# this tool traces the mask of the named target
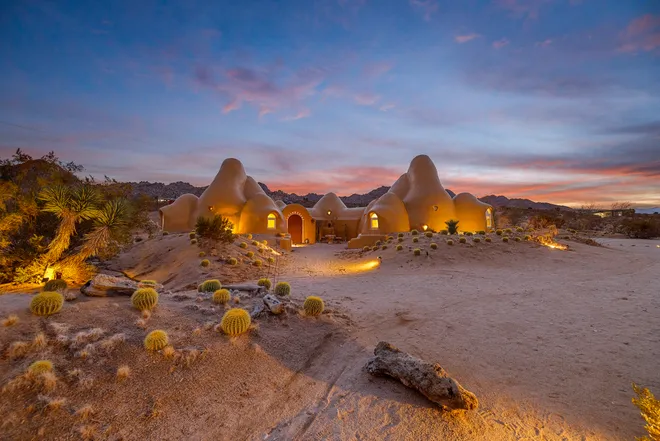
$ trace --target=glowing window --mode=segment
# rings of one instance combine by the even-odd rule
[[[490,209],[489,209],[487,210],[486,211],[486,227],[488,228],[492,228],[492,213]]]
[[[272,213],[268,215],[267,220],[267,228],[270,229],[275,229],[276,227],[276,215],[273,213]]]
[[[377,229],[379,228],[379,224],[378,215],[375,213],[371,213],[370,218],[370,223],[371,229]]]

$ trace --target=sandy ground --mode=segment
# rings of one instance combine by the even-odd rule
[[[346,252],[340,244],[296,248],[278,279],[289,281],[293,286],[291,312],[310,294],[324,297],[328,312],[316,320],[293,313],[256,319],[259,329],[231,341],[211,329],[224,310],[190,292],[163,291],[160,304],[143,329],[134,324],[139,317],[126,298],[80,298],[49,319],[36,319],[25,310],[30,296],[13,294],[0,297],[2,314],[17,313],[21,321],[10,328],[0,328],[0,381],[5,384],[38,358],[51,358],[62,381],[48,396],[67,398],[67,407],[57,412],[26,407],[39,400],[36,390],[0,394],[4,439],[80,439],[79,429],[93,425],[100,439],[387,440],[615,440],[642,435],[643,421],[630,401],[632,380],[660,394],[657,361],[660,357],[660,312],[656,278],[660,271],[660,241],[601,240],[607,247],[595,247],[569,242],[572,251],[553,250],[528,243],[457,244],[450,248],[442,238],[422,239],[414,246],[407,237],[402,251]],[[383,339],[421,358],[436,361],[481,400],[476,412],[447,414],[395,380],[371,377],[362,369],[376,343]],[[10,341],[30,341],[38,331],[46,332],[50,342],[57,338],[51,322],[66,323],[71,329],[57,332],[70,336],[93,327],[103,327],[106,336],[124,332],[127,341],[111,353],[99,349],[85,361],[76,356],[79,347],[50,344],[19,359],[8,360],[6,353]],[[140,347],[147,330],[165,328],[182,359],[167,360]],[[92,420],[84,422],[73,413],[88,402],[98,411]],[[122,364],[130,366],[134,373],[123,384],[115,381],[115,370]],[[92,382],[69,378],[66,371],[76,367]],[[197,349],[202,354],[188,366],[180,362]],[[258,300],[246,296],[239,305],[249,309]],[[412,246],[423,249],[421,257],[412,255]],[[439,244],[437,251],[428,248],[431,239]]]

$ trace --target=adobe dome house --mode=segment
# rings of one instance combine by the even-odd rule
[[[234,233],[272,234],[283,248],[287,249],[293,244],[314,243],[320,240],[332,240],[348,241],[348,248],[360,248],[365,245],[370,245],[388,234],[409,231],[413,229],[438,231],[446,228],[445,222],[452,219],[459,221],[458,231],[479,231],[493,228],[493,208],[467,193],[461,193],[452,198],[440,183],[436,167],[428,156],[420,155],[413,159],[407,172],[402,175],[383,196],[371,202],[367,207],[348,208],[335,193],[327,193],[310,210],[299,204],[286,204],[281,201],[274,202],[263,190],[254,179],[246,175],[243,165],[235,158],[226,159],[213,181],[200,197],[190,194],[182,195],[173,203],[160,209],[162,229],[173,232],[186,232],[192,230],[198,217],[218,214],[228,218],[235,226]]]

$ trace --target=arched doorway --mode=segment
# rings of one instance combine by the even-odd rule
[[[294,244],[298,244],[303,242],[303,222],[301,216],[297,214],[291,214],[288,219],[288,233],[290,234],[292,243]]]
[[[486,228],[488,229],[492,229],[493,227],[493,220],[492,209],[490,208],[489,207],[486,211]]]

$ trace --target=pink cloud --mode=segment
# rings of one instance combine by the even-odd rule
[[[370,93],[360,93],[362,94],[355,95],[354,99],[357,104],[366,106],[370,106],[375,104],[379,101],[381,97],[378,95]]]
[[[498,50],[510,44],[510,42],[508,39],[504,38],[502,38],[502,39],[494,41],[492,44],[493,47]]]
[[[286,117],[283,119],[286,121],[292,121],[302,119],[311,116],[311,112],[310,109],[303,109],[296,113],[295,115]]]
[[[455,36],[455,41],[458,43],[465,43],[480,37],[480,35],[475,33],[470,33],[472,34],[461,35]]]
[[[430,21],[433,14],[437,12],[439,7],[437,0],[409,0],[412,7],[417,10],[421,11],[423,14],[424,20]]]
[[[554,0],[493,0],[494,5],[502,9],[509,11],[512,17],[519,18],[538,19],[540,10],[543,5],[551,2]]]
[[[554,41],[550,39],[546,39],[546,40],[539,42],[536,43],[536,46],[542,47],[546,47],[550,46],[553,42]]]
[[[231,112],[240,108],[240,101],[236,99],[235,99],[226,104],[223,108],[223,113],[227,114]]]
[[[395,104],[391,103],[388,103],[381,105],[379,108],[380,111],[386,112],[396,107]]]
[[[652,51],[660,47],[660,16],[656,16],[647,14],[636,19],[632,20],[620,36],[622,42],[619,48],[619,52],[637,52],[641,51],[648,52]]]

